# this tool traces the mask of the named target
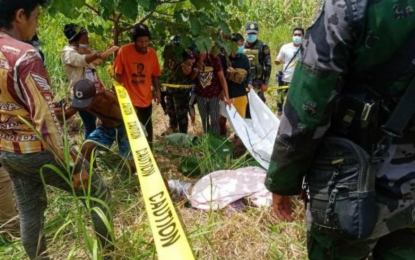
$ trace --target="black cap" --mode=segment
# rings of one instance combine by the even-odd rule
[[[254,22],[248,22],[246,26],[246,33],[249,34],[254,34],[252,33],[258,34],[259,28],[258,23]]]
[[[64,33],[69,42],[74,41],[76,38],[85,33],[87,33],[87,31],[86,29],[82,27],[78,30],[77,25],[72,23],[70,24],[66,24],[64,27]]]
[[[232,34],[231,41],[236,42],[241,41],[239,40],[244,40],[244,38],[241,34],[237,33],[233,33],[235,34]]]
[[[74,84],[73,89],[73,94],[72,107],[76,108],[81,109],[87,108],[91,103],[93,99],[96,94],[96,89],[95,84],[91,81],[87,79],[83,79],[83,80],[78,81]]]

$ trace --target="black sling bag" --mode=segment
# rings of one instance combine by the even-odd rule
[[[393,141],[398,140],[404,136],[404,132],[415,113],[415,47],[415,30],[406,42],[390,61],[366,73],[377,77],[368,86],[357,88],[348,88],[340,96],[332,124],[331,134],[324,138],[316,153],[315,157],[306,178],[306,182],[308,186],[308,207],[311,217],[312,225],[320,230],[326,231],[344,238],[353,239],[364,239],[369,237],[372,233],[378,217],[376,202],[374,162],[387,150]],[[402,97],[396,101],[382,93],[382,89],[387,89],[392,83],[404,76],[412,78]],[[362,137],[358,137],[359,132],[368,132]],[[381,115],[385,115],[384,122],[378,120]],[[373,128],[374,124],[378,129]],[[365,139],[369,139],[368,143]]]

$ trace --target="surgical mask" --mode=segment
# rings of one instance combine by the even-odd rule
[[[236,54],[243,54],[244,50],[244,46],[238,46],[238,48]]]
[[[90,46],[87,44],[79,44],[79,48],[87,48]]]
[[[302,44],[302,37],[298,36],[293,36],[293,42],[296,44]]]
[[[257,41],[257,35],[253,34],[249,34],[247,37],[247,41],[250,43],[253,43]]]

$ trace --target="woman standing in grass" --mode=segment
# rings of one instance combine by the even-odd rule
[[[196,61],[192,68],[190,75],[191,79],[195,80],[197,101],[203,127],[205,133],[212,131],[215,135],[220,136],[219,111],[219,102],[221,94],[223,95],[225,103],[229,105],[230,103],[229,98],[228,87],[219,56],[216,56],[210,53],[195,51]]]

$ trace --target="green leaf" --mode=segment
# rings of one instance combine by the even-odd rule
[[[138,4],[146,10],[150,10],[152,5],[151,2],[151,0],[142,0],[138,1]]]
[[[233,153],[233,148],[232,143],[231,143],[223,138],[217,137],[215,135],[211,134],[207,134],[206,136],[207,142],[212,150],[218,155],[218,157],[225,160],[227,157],[232,155]]]
[[[196,8],[198,10],[202,9],[209,6],[209,2],[206,0],[190,0],[190,1]]]
[[[167,136],[166,139],[168,143],[180,148],[186,147],[190,147],[196,142],[197,138],[197,137],[181,133],[175,133]]]
[[[201,25],[199,19],[197,17],[193,16],[191,16],[189,21],[190,25],[190,30],[192,34],[192,35],[196,36],[199,35],[201,29]]]
[[[179,166],[178,170],[186,176],[191,177],[198,177],[201,173],[200,165],[199,160],[195,157],[190,157],[183,159],[180,165]]]
[[[118,2],[117,9],[124,15],[128,18],[132,19],[136,19],[138,14],[138,4],[136,0],[119,0]]]
[[[213,42],[212,41],[209,37],[205,36],[200,36],[195,39],[195,43],[200,52],[205,52],[209,51],[212,46],[213,46]]]
[[[50,7],[52,9],[52,13],[57,11],[70,18],[74,18],[78,16],[79,16],[79,12],[73,9],[80,8],[85,4],[85,0],[76,0],[72,1],[62,0],[53,0],[53,1]]]
[[[240,31],[242,27],[242,23],[239,18],[234,18],[236,19],[232,19],[230,22],[230,25],[233,31],[236,32]]]
[[[229,27],[225,22],[221,21],[219,22],[219,26],[223,32],[227,34],[231,34],[232,33]]]

